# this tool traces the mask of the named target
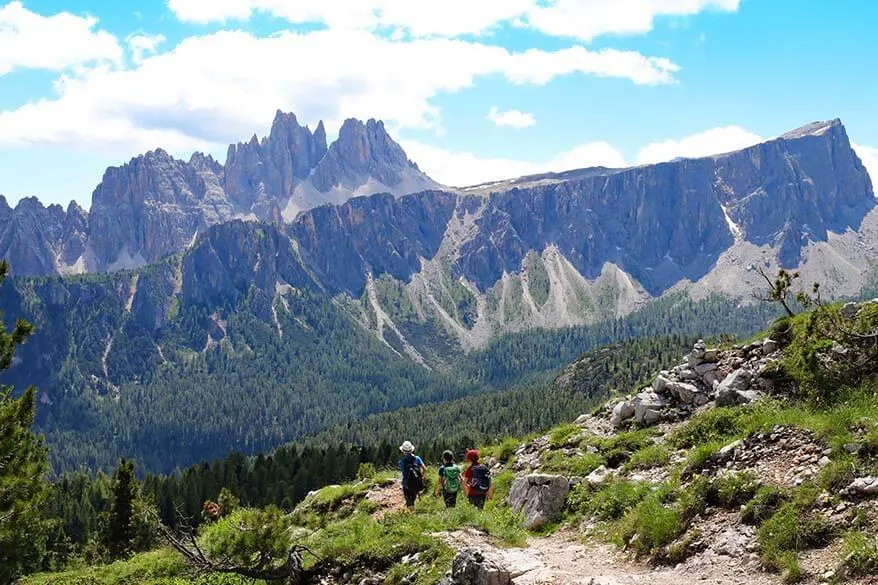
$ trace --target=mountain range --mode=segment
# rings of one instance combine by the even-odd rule
[[[291,114],[278,113],[268,137],[230,146],[225,166],[200,153],[183,162],[158,149],[106,172],[87,213],[73,202],[66,210],[25,198],[13,209],[0,201],[0,249],[16,276],[0,290],[0,307],[8,318],[24,317],[36,324],[37,332],[3,381],[20,385],[37,381],[41,390],[40,424],[52,444],[72,446],[59,467],[106,467],[116,451],[148,458],[151,469],[190,464],[194,453],[222,455],[232,447],[251,452],[369,414],[491,390],[482,381],[492,367],[465,369],[466,354],[502,353],[503,368],[528,376],[528,360],[557,367],[558,346],[525,337],[545,331],[585,326],[573,356],[591,344],[655,333],[742,331],[729,313],[763,284],[757,269],[796,268],[805,283],[820,281],[827,296],[858,296],[878,282],[878,208],[870,179],[839,120],[814,123],[750,148],[726,154],[623,169],[593,168],[510,179],[462,189],[443,188],[419,170],[379,122],[348,120],[328,148],[322,123],[313,133]],[[670,303],[692,322],[670,322],[660,303]]]

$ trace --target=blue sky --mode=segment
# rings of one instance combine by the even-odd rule
[[[293,111],[312,128],[322,118],[331,136],[345,117],[382,118],[413,159],[437,180],[453,186],[531,173],[601,164],[621,166],[732,150],[819,119],[842,118],[862,160],[878,175],[878,120],[874,106],[878,92],[878,49],[873,41],[878,3],[867,0],[723,0],[169,0],[110,2],[99,0],[0,0],[0,191],[13,203],[26,194],[63,205],[74,198],[86,207],[104,169],[159,146],[184,159],[194,150],[209,151],[223,162],[227,145],[267,131],[275,110]]]

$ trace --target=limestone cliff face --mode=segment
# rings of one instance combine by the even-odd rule
[[[403,317],[438,322],[452,336],[476,346],[501,331],[579,324],[621,315],[681,284],[694,283],[706,294],[715,290],[741,296],[755,285],[746,276],[750,263],[803,268],[810,278],[842,284],[846,295],[858,292],[870,264],[878,262],[878,212],[871,182],[839,120],[812,124],[759,145],[729,154],[623,169],[586,169],[521,178],[452,192],[434,188],[400,196],[399,192],[350,197],[366,185],[388,187],[428,181],[377,121],[346,121],[336,142],[327,148],[322,124],[313,133],[292,115],[278,113],[269,137],[232,147],[226,165],[198,153],[185,163],[158,149],[107,172],[95,193],[89,216],[78,206],[44,208],[36,199],[25,199],[13,209],[0,200],[0,253],[12,260],[13,273],[29,275],[133,268],[185,250],[182,272],[169,295],[205,305],[241,298],[250,290],[265,291],[264,314],[269,314],[277,286],[318,288],[363,304],[364,320],[387,324],[394,319],[390,302],[411,308]],[[165,306],[150,308],[133,299],[150,327],[161,327]],[[389,288],[366,290],[385,275],[395,283],[395,299],[381,299]],[[342,194],[343,203],[314,206],[321,196],[331,199]],[[240,218],[268,220],[266,224],[240,222]]]
[[[216,200],[216,173],[205,159],[195,158],[192,165],[176,159],[160,149],[132,159],[127,165],[108,169],[101,183],[95,190],[89,220],[89,232],[87,262],[90,271],[101,271],[136,267],[182,250],[191,243],[195,234],[209,225],[231,219],[230,207]]]

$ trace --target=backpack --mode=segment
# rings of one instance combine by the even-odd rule
[[[461,474],[460,468],[455,465],[450,465],[452,466],[445,467],[443,472],[445,480],[444,486],[444,490],[449,493],[456,493],[460,490],[461,484],[460,478]]]
[[[489,469],[485,466],[481,464],[472,466],[472,474],[470,482],[470,490],[480,495],[489,493],[491,485],[491,474]]]
[[[404,458],[404,474],[403,478],[405,486],[409,491],[417,493],[424,491],[425,487],[421,466],[417,462],[417,460],[414,456],[410,455]]]

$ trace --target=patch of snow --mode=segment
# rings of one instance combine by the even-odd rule
[[[720,206],[723,212],[725,220],[731,232],[736,240],[741,240],[743,236],[741,228],[733,221],[728,212],[728,208],[720,203]]]

